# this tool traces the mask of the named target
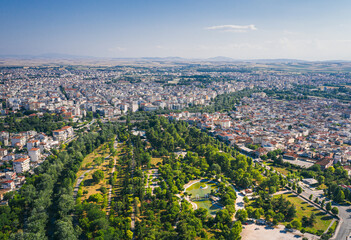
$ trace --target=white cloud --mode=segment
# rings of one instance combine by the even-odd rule
[[[248,25],[223,25],[213,26],[205,28],[205,29],[210,30],[218,30],[226,32],[246,32],[250,30],[257,30],[256,26],[252,24]]]
[[[108,50],[111,52],[122,52],[126,51],[126,48],[120,47],[116,46],[118,47],[109,48]]]

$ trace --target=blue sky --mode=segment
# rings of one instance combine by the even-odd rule
[[[351,60],[351,0],[180,0],[125,0],[121,1],[93,0],[54,1],[48,0],[0,0],[0,54],[36,54],[55,53],[103,57],[159,57],[176,56],[190,58],[203,58],[219,56],[231,57],[237,59],[286,58],[313,60],[326,60],[330,59]]]

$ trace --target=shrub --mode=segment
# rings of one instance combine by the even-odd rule
[[[103,186],[103,187],[100,188],[100,191],[104,194],[105,194],[109,191],[108,190],[107,188]]]
[[[102,180],[104,178],[104,174],[102,170],[98,170],[94,172],[92,176],[93,179],[95,183],[99,183],[101,179]]]

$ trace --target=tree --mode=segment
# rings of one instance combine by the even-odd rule
[[[316,215],[313,213],[311,213],[309,220],[310,227],[311,226],[313,226],[316,222]]]
[[[104,172],[102,170],[98,170],[94,172],[92,176],[93,180],[95,183],[99,183],[101,179],[102,180],[104,177]]]
[[[100,189],[100,191],[104,194],[106,194],[108,191],[109,190],[105,187],[103,185]]]
[[[325,199],[323,199],[320,204],[322,208],[325,206]]]
[[[328,202],[326,205],[326,209],[328,212],[332,209],[332,205],[331,202]]]
[[[264,214],[264,211],[261,207],[260,209],[256,209],[254,212],[254,217],[255,219],[259,219],[262,217],[260,216]],[[284,216],[283,217],[284,219]]]
[[[215,221],[224,225],[229,224],[231,221],[231,216],[227,209],[223,209],[223,210],[218,211],[216,215]],[[242,215],[241,217],[245,218],[246,220],[247,218],[247,214],[245,210],[246,216],[246,217]]]
[[[295,229],[297,229],[301,228],[302,224],[301,223],[299,220],[296,219],[291,222],[291,226]]]
[[[337,207],[333,207],[331,210],[331,212],[335,215],[336,215],[340,212],[339,211]]]
[[[312,193],[309,197],[309,200],[312,200],[313,196]]]
[[[99,193],[95,193],[97,194],[93,194],[89,196],[88,201],[90,201],[98,203],[103,201],[103,196]]]
[[[221,168],[218,164],[214,164],[211,166],[211,170],[215,172],[216,174],[220,174],[221,172]]]
[[[131,230],[127,230],[126,235],[127,233],[127,239],[131,240],[132,238],[133,240],[133,232]]]
[[[325,179],[325,177],[321,175],[318,175],[317,180],[319,184],[320,185],[324,183]]]
[[[284,214],[280,213],[278,213],[274,215],[273,219],[277,220],[277,222],[282,222],[283,221],[285,217]]]
[[[68,194],[63,194],[59,197],[58,206],[58,212],[62,218],[67,216],[67,215],[74,207],[74,199],[72,195]]]
[[[302,192],[302,187],[299,186],[297,189],[297,194],[301,194]]]
[[[338,188],[335,200],[340,203],[341,201],[342,203],[345,199],[345,195],[342,189]]]
[[[232,240],[240,240],[241,238],[240,234],[242,230],[242,225],[240,221],[236,221],[233,225],[232,229],[230,230],[228,234],[225,234],[225,239]]]
[[[70,239],[74,240],[78,239],[76,235],[76,233],[74,229],[71,221],[65,221],[59,220],[55,222],[57,231],[56,229],[55,235],[57,239]]]
[[[244,222],[247,220],[248,216],[247,211],[244,209],[239,209],[236,213],[235,217],[236,217],[239,221]]]
[[[286,219],[293,219],[296,215],[296,211],[297,213],[295,206],[293,205],[289,207],[286,215]]]

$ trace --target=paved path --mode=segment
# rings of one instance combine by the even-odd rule
[[[135,209],[134,198],[133,201],[133,208],[131,218],[131,230],[133,233],[133,239],[135,239],[134,231],[135,227]],[[133,179],[134,175],[135,164],[134,153],[134,146],[132,143],[132,155],[131,168],[132,170],[131,175],[131,179]],[[133,193],[134,191],[134,185],[133,187]]]
[[[112,189],[113,187],[112,182],[110,185],[108,199],[108,205],[107,210],[108,214],[109,214],[111,206],[112,193]],[[112,178],[115,171],[116,159],[115,157],[114,159],[114,163],[111,173],[111,178]],[[114,148],[116,148],[116,141],[115,139]]]
[[[185,191],[186,193],[186,189],[190,187],[192,185],[201,181],[202,180],[204,179],[196,179],[198,180],[193,180],[188,183],[184,185],[184,188],[183,195]],[[185,201],[186,200],[190,203],[191,203],[193,210],[194,210],[198,209],[198,205],[195,203],[191,201],[189,196],[184,196]]]
[[[238,190],[236,189],[234,185],[231,184],[230,186],[233,188],[236,193],[237,197],[236,201],[235,208],[236,211],[240,209],[244,209],[244,206],[245,208],[243,197],[244,199],[244,194],[243,194]]]
[[[158,184],[152,180],[159,178],[157,177],[159,177],[158,169],[151,169],[147,171],[148,173],[148,177],[146,187],[147,190],[150,186],[151,189],[151,195],[154,195],[154,193],[153,193],[155,188],[158,187]],[[150,181],[150,185],[149,184]]]
[[[85,174],[89,173],[90,171],[94,169],[94,167],[92,167],[87,170],[88,171],[83,172],[77,180],[77,182],[74,188],[73,196],[75,200],[76,198],[76,197],[79,187],[85,176]]]

